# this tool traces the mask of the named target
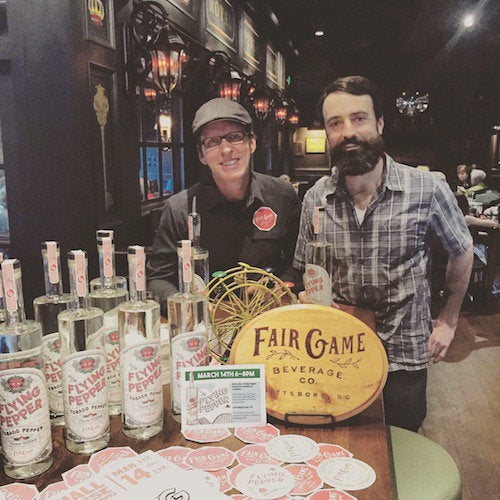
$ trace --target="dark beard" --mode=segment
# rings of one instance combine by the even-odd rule
[[[384,142],[381,136],[378,136],[373,139],[367,140],[361,140],[354,138],[343,141],[331,149],[330,153],[332,164],[336,166],[341,176],[355,176],[362,175],[373,170],[381,157],[383,157],[385,147]],[[359,146],[356,150],[345,151],[343,147],[349,144],[355,144]]]

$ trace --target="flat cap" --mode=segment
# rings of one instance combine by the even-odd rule
[[[193,134],[197,134],[201,129],[203,127],[209,123],[219,120],[227,120],[236,122],[241,124],[247,126],[252,124],[252,120],[246,109],[238,103],[229,99],[223,98],[214,98],[201,106],[196,113],[192,125]]]

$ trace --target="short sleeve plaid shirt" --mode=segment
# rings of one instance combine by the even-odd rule
[[[352,199],[339,182],[338,171],[333,167],[331,176],[320,179],[305,195],[293,267],[303,271],[305,264],[305,244],[313,238],[312,218],[314,206],[325,206],[325,234],[327,241],[333,242],[333,297],[336,302],[371,308],[375,311],[377,332],[385,347],[389,362],[389,370],[418,370],[426,367],[428,362],[427,340],[432,328],[430,306],[430,241],[437,237],[449,257],[457,257],[472,246],[472,238],[453,194],[445,181],[432,174],[403,165],[386,156],[383,180],[366,211],[363,223],[359,223]]]

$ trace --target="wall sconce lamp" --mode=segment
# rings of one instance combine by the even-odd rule
[[[287,122],[289,106],[289,101],[279,92],[275,100],[274,109],[274,115],[276,123],[280,126],[284,126]]]
[[[186,45],[180,36],[171,32],[167,19],[167,14],[163,6],[157,2],[151,1],[144,1],[135,5],[131,16],[132,38],[130,50],[131,57],[128,63],[128,72],[137,85],[141,87],[155,88],[159,93],[169,96],[177,86],[181,78],[183,65],[188,59],[185,51]]]
[[[163,98],[159,103],[158,110],[158,124],[160,135],[160,141],[164,146],[165,150],[169,147],[172,139],[172,120],[170,107],[167,99]]]
[[[291,105],[288,112],[288,124],[293,127],[297,126],[299,123],[299,117],[300,119],[299,111],[294,102],[292,101],[291,100]]]
[[[219,97],[230,99],[234,101],[239,102],[241,93],[241,89],[243,82],[243,80],[239,72],[234,69],[230,69],[227,77],[222,80],[218,85],[219,89]]]
[[[270,90],[267,86],[263,84],[258,84],[255,89],[251,101],[253,109],[254,114],[257,119],[263,122],[267,119],[271,111],[273,106],[274,98]]]

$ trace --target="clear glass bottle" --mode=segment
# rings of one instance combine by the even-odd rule
[[[194,269],[194,292],[201,292],[204,290],[210,279],[209,264],[209,251],[200,246],[201,228],[201,218],[200,214],[196,212],[196,196],[193,196],[192,209],[188,216],[188,237],[192,243],[192,250]],[[178,258],[180,250],[178,247]]]
[[[147,439],[159,433],[163,428],[163,416],[164,410],[161,371],[160,336],[160,305],[155,301],[146,298],[146,276],[144,247],[131,245],[128,249],[129,279],[131,299],[118,306],[120,348],[122,356],[123,401],[122,420],[124,434],[135,439]]]
[[[109,441],[109,414],[107,394],[106,357],[102,341],[104,315],[102,309],[88,306],[88,285],[86,253],[80,249],[68,252],[68,263],[71,293],[73,300],[71,308],[58,315],[63,383],[63,395],[65,415],[65,442],[69,451],[80,454],[89,454],[106,447]]]
[[[114,239],[114,230],[105,230],[101,229],[96,231],[96,239],[98,247],[97,248],[99,253],[99,242],[102,238],[107,237]],[[126,277],[120,276],[114,276],[115,287],[126,290],[128,294],[127,280]],[[90,281],[90,292],[94,291],[95,289],[99,289],[102,285],[101,277],[96,277]]]
[[[43,337],[42,342],[42,353],[44,370],[49,400],[51,422],[52,426],[64,425],[64,407],[62,393],[62,376],[60,360],[60,343],[57,318],[59,313],[69,308],[71,304],[71,295],[63,293],[60,271],[60,252],[58,243],[54,241],[47,241],[42,244],[42,256],[43,262],[46,294],[33,300],[35,319],[41,325]]]
[[[91,291],[89,295],[90,305],[101,309],[104,313],[104,327],[103,342],[106,353],[107,363],[107,377],[109,408],[110,415],[119,415],[121,411],[122,388],[121,382],[120,352],[118,326],[118,313],[117,306],[128,299],[128,294],[127,290],[116,286],[115,279],[115,254],[113,241],[111,237],[107,236],[98,239],[98,247],[99,263],[101,286]]]
[[[179,277],[180,291],[169,297],[167,306],[170,329],[171,363],[171,406],[173,415],[180,415],[181,411],[180,389],[181,385],[181,371],[182,367],[203,366],[207,365],[209,360],[208,351],[208,342],[210,326],[206,296],[193,291],[193,262],[190,240],[183,240],[177,244],[181,247],[181,255],[179,261]]]
[[[324,207],[318,206],[314,208],[313,219],[314,241],[306,243],[306,252],[304,282],[305,289],[308,299],[311,303],[329,306],[332,306],[332,263],[333,247],[331,243],[326,242],[324,231]]]
[[[16,259],[9,259],[1,263],[6,301],[6,322],[0,326],[0,428],[5,474],[13,478],[22,479],[38,475],[46,471],[52,464],[52,442],[48,396],[43,372],[42,349],[42,329],[38,322],[25,319],[20,262]]]

